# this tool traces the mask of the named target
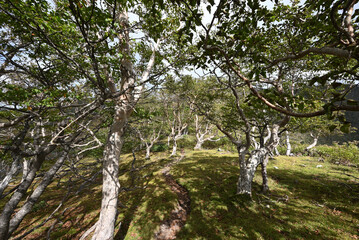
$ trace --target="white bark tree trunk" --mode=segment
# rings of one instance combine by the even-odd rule
[[[291,154],[291,148],[290,139],[289,132],[287,131],[285,131],[286,137],[286,145],[287,147],[286,152],[286,156],[290,156]]]
[[[16,156],[13,162],[12,162],[10,170],[3,179],[0,184],[0,196],[1,198],[2,194],[7,187],[14,175],[16,175],[18,171],[20,168],[20,161],[19,157]]]
[[[319,136],[317,135],[310,134],[313,138],[313,143],[307,147],[306,148],[307,152],[308,151],[316,146],[318,141]]]
[[[198,150],[202,149],[202,146],[204,142],[203,140],[197,139],[196,146],[195,144],[194,150]]]
[[[23,182],[26,177],[29,171],[30,165],[30,161],[26,159],[23,159],[23,168],[22,175],[23,173],[22,178],[22,180]]]
[[[279,129],[280,125],[274,124],[270,132],[270,138],[265,146],[251,151],[248,160],[245,159],[245,153],[238,148],[238,150],[240,161],[240,175],[237,186],[237,194],[244,194],[251,195],[252,189],[252,183],[256,169],[260,163],[262,167],[262,177],[263,181],[262,186],[262,190],[265,194],[269,189],[268,184],[267,167],[269,154],[277,147],[280,141],[278,134]]]
[[[122,136],[124,131],[124,127],[127,121],[126,111],[119,111],[115,116],[115,122],[112,124],[105,147],[103,163],[103,176],[102,199],[100,215],[92,240],[109,239],[113,239],[116,220],[117,216],[118,196],[120,184],[119,183],[118,177],[119,162],[121,150],[124,142]]]
[[[26,215],[31,211],[33,206],[37,201],[46,188],[51,182],[54,176],[63,164],[67,156],[67,152],[61,157],[56,161],[56,162],[45,175],[43,179],[39,185],[36,188],[31,195],[26,201],[26,202],[21,208],[13,217],[10,222],[8,235],[10,236],[18,227]]]
[[[146,154],[145,159],[150,159],[151,148],[152,148],[154,144],[159,138],[161,134],[161,128],[156,134],[156,130],[154,129],[150,137],[147,136],[147,139],[137,128],[137,132],[139,136],[139,137],[144,145],[145,145],[146,149]]]
[[[220,139],[216,140],[211,140],[217,136],[217,133],[213,133],[212,129],[213,125],[211,125],[207,122],[204,127],[203,125],[204,124],[200,122],[198,115],[195,115],[196,136],[196,140],[197,140],[194,150],[198,150],[202,149],[202,145],[207,141],[217,141]]]
[[[102,198],[100,216],[96,226],[92,240],[112,240],[114,236],[114,230],[117,217],[118,195],[120,186],[118,177],[119,163],[121,150],[124,142],[123,135],[128,119],[132,113],[135,106],[141,95],[144,83],[148,78],[155,61],[155,53],[159,43],[159,38],[157,43],[153,48],[153,52],[145,70],[142,75],[141,82],[135,88],[136,76],[133,64],[130,58],[126,57],[123,59],[121,67],[121,90],[125,93],[115,100],[115,110],[114,121],[110,129],[104,151],[103,166],[103,175]],[[131,55],[129,41],[129,31],[128,14],[124,9],[120,14],[119,21],[124,30],[119,39],[124,42],[122,42],[121,50],[129,56]],[[109,87],[112,93],[115,94],[117,89],[111,76],[108,76]]]
[[[254,176],[254,175],[259,164],[263,163],[263,162],[267,157],[269,153],[267,149],[265,148],[262,148],[251,151],[250,156],[247,161],[245,158],[245,154],[241,153],[239,153],[240,157],[240,176],[238,180],[237,189],[237,194],[244,194],[251,195],[252,189],[252,184]]]
[[[38,154],[34,160],[30,170],[27,175],[24,181],[20,184],[18,188],[4,207],[2,212],[0,216],[0,238],[1,240],[5,240],[9,238],[10,237],[8,233],[9,227],[10,219],[16,208],[19,203],[24,195],[26,194],[27,190],[30,186],[34,179],[36,175],[36,173],[40,168],[45,159],[46,155],[44,154]]]
[[[145,159],[150,159],[150,151],[152,146],[146,146],[146,154]]]
[[[173,141],[173,145],[172,152],[170,156],[175,156],[176,155],[177,147],[177,140],[174,139]]]

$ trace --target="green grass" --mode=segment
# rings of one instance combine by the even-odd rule
[[[358,237],[359,223],[359,206],[358,185],[354,186],[351,178],[342,174],[333,172],[350,172],[358,177],[358,169],[333,165],[326,163],[319,163],[315,158],[279,157],[269,163],[268,171],[270,178],[269,184],[271,189],[271,194],[267,197],[259,194],[261,181],[259,171],[255,179],[252,201],[247,201],[235,195],[238,172],[236,155],[219,153],[214,151],[195,152],[186,158],[172,170],[173,174],[190,192],[192,208],[190,217],[184,229],[177,239],[354,239]],[[324,167],[316,168],[320,164]]]
[[[303,157],[288,157],[282,156],[270,161],[268,167],[270,195],[266,196],[260,194],[261,184],[260,169],[256,174],[251,201],[236,194],[236,184],[239,172],[237,155],[227,152],[219,152],[215,150],[197,151],[186,150],[186,157],[171,169],[171,173],[177,181],[188,189],[191,197],[191,213],[177,239],[333,239],[359,239],[359,186],[355,179],[344,174],[359,176],[358,168],[318,162],[317,158]],[[166,184],[159,170],[170,161],[168,152],[155,153],[150,161],[144,160],[144,155],[138,154],[135,167],[148,166],[137,171],[129,171],[132,160],[132,154],[123,154],[120,169],[120,185],[133,190],[121,192],[119,198],[121,205],[119,213],[115,239],[133,240],[138,239],[151,239],[162,221],[168,217],[177,203],[176,196]],[[76,239],[97,220],[101,201],[101,175],[81,195],[72,195],[53,220],[29,235],[27,239],[43,239],[52,223],[58,218],[59,222],[55,227],[51,235],[53,239]],[[66,190],[64,185],[51,184],[40,200],[36,210],[27,216],[17,233],[23,232],[32,225],[36,225],[46,218],[56,207]],[[322,165],[321,169],[316,167]]]

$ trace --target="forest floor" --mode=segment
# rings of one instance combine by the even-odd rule
[[[359,239],[359,168],[320,162],[317,158],[280,156],[269,161],[268,169],[270,193],[266,196],[260,193],[261,180],[260,171],[256,175],[253,186],[253,195],[251,199],[236,195],[236,184],[239,172],[238,159],[235,153],[212,150],[195,151],[185,150],[185,157],[171,166],[169,173],[174,180],[188,192],[190,200],[190,212],[180,230],[176,235],[176,239],[339,239]],[[164,222],[171,218],[174,210],[178,208],[179,196],[163,175],[163,168],[176,158],[169,158],[166,152],[154,154],[150,160],[145,160],[143,154],[136,154],[136,162],[131,154],[123,155],[120,168],[120,179],[121,187],[119,212],[115,239],[133,240],[138,239],[154,239]],[[22,239],[44,239],[48,236],[52,239],[79,239],[82,234],[97,221],[101,200],[101,177],[99,173],[89,184],[84,185],[80,180],[71,182],[71,189],[68,184],[68,177],[59,178],[52,184],[48,188],[34,208],[33,212],[26,217],[16,233],[18,237],[42,222],[58,207],[52,218]],[[88,162],[93,164],[83,175],[94,173],[100,169],[100,165],[90,158]],[[63,204],[59,205],[63,199]]]

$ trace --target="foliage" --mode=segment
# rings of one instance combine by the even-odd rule
[[[155,143],[152,148],[151,150],[154,152],[164,152],[168,150],[169,148],[167,144],[165,143]]]
[[[359,149],[357,145],[357,142],[350,142],[342,145],[336,144],[335,144],[331,146],[325,145],[320,145],[315,148],[314,153],[317,156],[323,157],[326,160],[332,163],[348,164],[352,164],[359,165]]]

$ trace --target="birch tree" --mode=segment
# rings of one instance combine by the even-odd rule
[[[204,120],[200,120],[200,118],[197,113],[196,115],[195,113],[195,121],[196,139],[197,141],[195,146],[194,149],[194,150],[198,150],[202,149],[202,145],[207,141],[218,141],[221,139],[219,138],[215,140],[214,140],[218,135],[218,131],[215,131],[214,126],[215,125],[210,124],[210,122]]]
[[[359,1],[354,0],[342,1],[294,1],[290,2],[280,1],[273,1],[273,7],[268,7],[258,0],[252,1],[210,1],[203,3],[211,14],[212,19],[205,23],[202,18],[200,5],[189,1],[182,1],[192,13],[184,17],[189,21],[181,30],[182,34],[190,38],[200,27],[198,41],[193,40],[200,51],[193,56],[193,62],[197,67],[208,68],[214,60],[219,62],[228,73],[235,75],[241,80],[254,96],[272,109],[289,116],[305,118],[328,114],[336,118],[336,112],[343,110],[350,111],[358,111],[359,107],[356,102],[346,97],[350,89],[357,85],[356,81],[358,68],[356,52],[358,26],[354,24],[358,16],[353,12]],[[272,92],[260,91],[267,81],[269,74],[291,71],[295,69],[300,80],[288,79],[287,84],[293,86],[299,90],[305,88],[309,85],[322,88],[322,92],[312,95],[298,95],[288,98],[292,94],[293,88],[284,88],[284,94],[273,95]],[[320,101],[320,107],[315,109],[306,107],[316,101]],[[350,124],[346,122],[342,124],[346,130]],[[290,111],[283,101],[287,102],[291,106]],[[258,88],[259,83],[263,85]]]
[[[32,118],[37,112],[47,110],[43,106],[55,108],[64,113],[64,124],[59,121],[59,129],[46,135],[45,144],[51,151],[66,134],[80,123],[105,104],[112,107],[113,117],[103,155],[103,198],[99,221],[97,222],[93,239],[112,239],[117,215],[117,198],[119,186],[118,177],[119,158],[124,139],[123,132],[146,83],[155,79],[149,75],[154,68],[160,42],[165,39],[170,43],[169,33],[180,23],[172,19],[170,8],[166,8],[166,15],[161,14],[164,7],[164,2],[130,1],[125,3],[116,1],[86,2],[69,0],[71,1],[55,1],[53,5],[44,0],[33,3],[23,1],[0,1],[2,34],[5,43],[1,47],[1,74],[16,76],[26,75],[28,80],[27,86],[20,85],[13,88],[10,84],[8,89],[14,88],[23,99],[19,108],[15,101],[13,110],[21,112],[18,117],[13,116],[0,127],[8,127]],[[32,166],[39,168],[48,153],[47,149],[44,154],[37,154]],[[141,29],[143,36],[135,43],[129,34],[135,29]],[[84,91],[87,95],[88,103],[84,104],[73,103],[70,99],[81,98]],[[132,23],[129,19],[129,10],[138,14],[139,21]],[[64,112],[62,108],[73,109],[76,117],[67,119],[68,112]],[[1,237],[8,238],[9,234],[4,226]],[[41,83],[44,88],[33,88],[33,82]],[[32,178],[36,171],[29,170],[26,178]],[[33,94],[37,90],[38,99],[27,97]],[[11,90],[5,94],[10,98]],[[46,123],[48,116],[42,116]],[[6,211],[6,216],[10,216],[11,212]],[[135,51],[140,57],[135,57]],[[161,24],[152,24],[157,21]],[[8,109],[6,105],[1,108]],[[25,180],[24,184],[30,182]]]
[[[261,114],[257,114],[258,110],[257,106],[247,105],[245,101],[248,95],[242,93],[238,80],[229,76],[224,75],[205,79],[207,86],[196,93],[196,99],[192,102],[199,114],[205,117],[221,131],[232,143],[237,148],[240,170],[237,186],[237,194],[241,194],[252,195],[252,183],[256,169],[260,164],[262,167],[262,173],[263,183],[262,188],[263,192],[269,191],[266,169],[269,157],[279,143],[279,131],[289,122],[289,117],[282,117],[277,115],[275,118],[271,118],[270,124],[265,124],[263,130],[258,131],[256,124],[260,123]],[[276,115],[267,108],[262,112],[270,116]],[[253,144],[254,150],[250,149]]]

